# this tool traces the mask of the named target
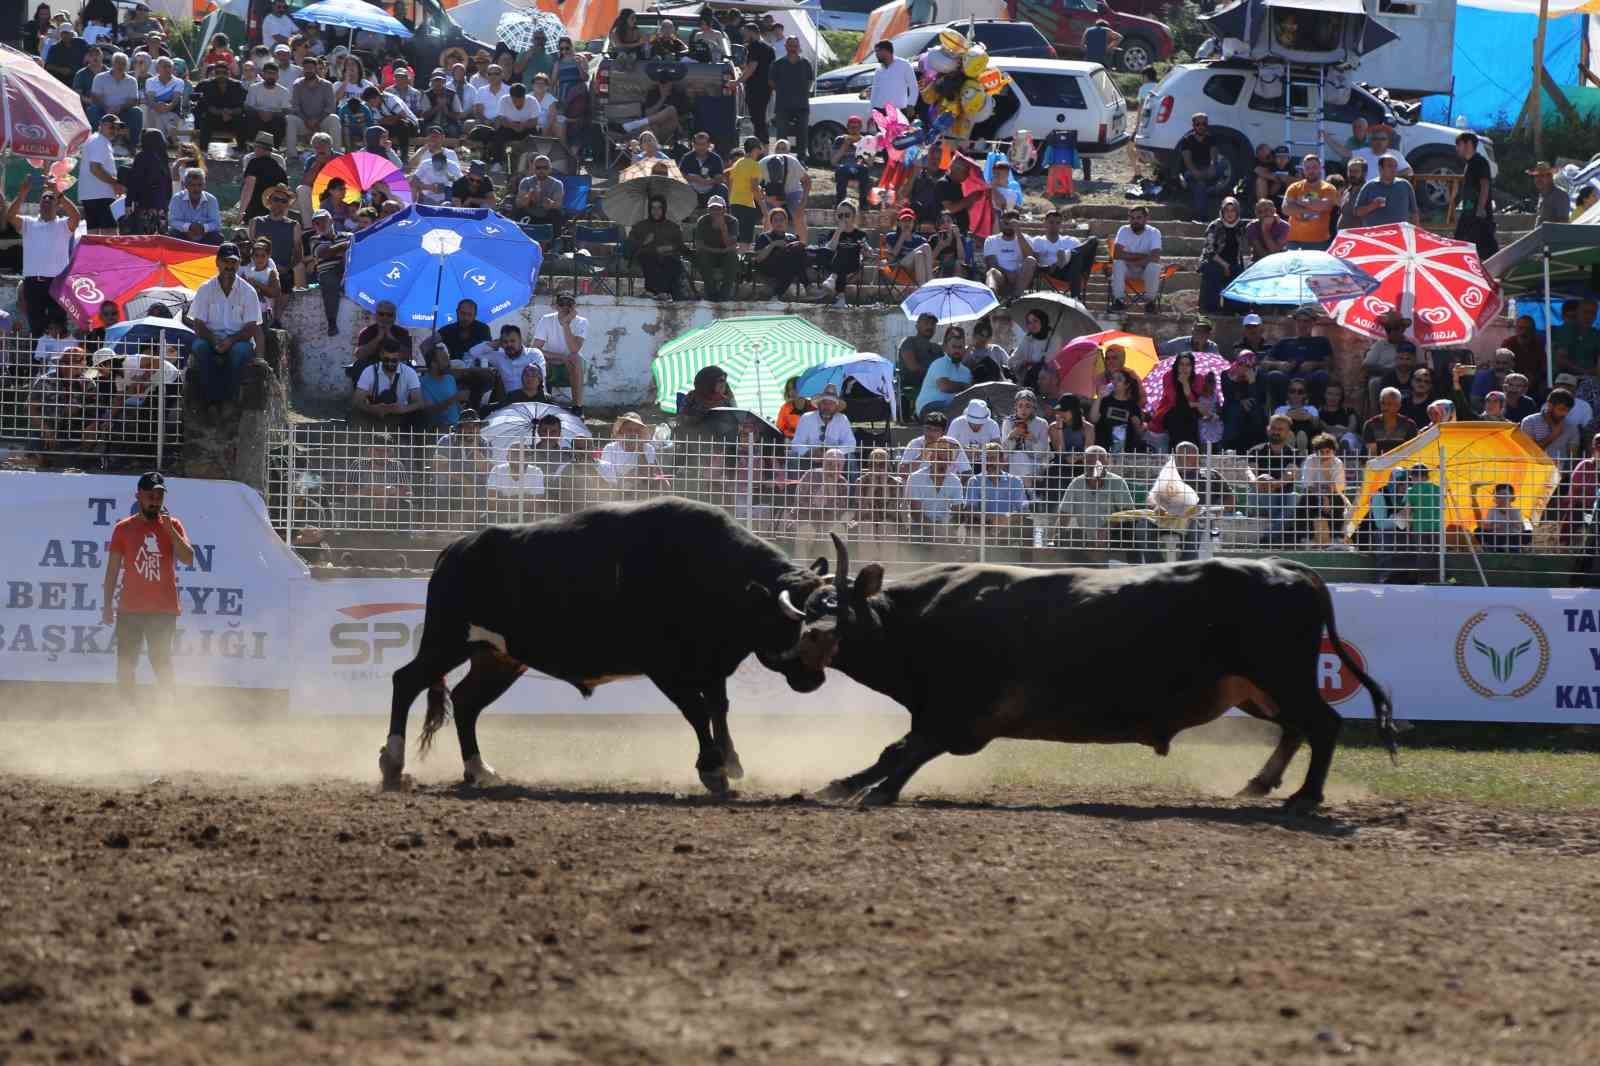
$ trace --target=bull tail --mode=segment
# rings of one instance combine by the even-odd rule
[[[452,704],[444,678],[441,677],[429,685],[427,694],[428,706],[417,748],[419,757],[425,757],[431,749],[434,736],[452,716]]]
[[[1386,692],[1362,667],[1349,656],[1337,631],[1331,594],[1320,574],[1310,567],[1293,560],[1277,560],[1280,564],[1306,576],[1316,591],[1320,604],[1325,627],[1332,646],[1344,666],[1351,671],[1368,691],[1373,703],[1376,723],[1379,735],[1393,762],[1398,762],[1398,731],[1394,722],[1392,704]]]
[[[422,644],[425,648],[448,644],[461,638],[456,633],[464,634],[467,625],[466,604],[461,588],[462,583],[459,561],[463,553],[463,540],[459,540],[443,548],[435,558],[433,575],[429,580]],[[427,709],[417,749],[419,757],[425,757],[430,750],[435,735],[452,716],[452,707],[445,675],[429,679],[427,691]],[[459,562],[456,567],[445,567],[446,562],[453,558]]]

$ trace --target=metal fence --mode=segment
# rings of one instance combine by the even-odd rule
[[[1594,552],[1595,465],[1511,460],[1486,463],[1423,455],[1397,475],[1393,459],[1223,454],[1011,454],[967,448],[944,470],[924,461],[926,446],[864,444],[850,451],[799,453],[792,445],[745,438],[674,440],[640,430],[615,438],[540,438],[534,428],[491,423],[482,431],[378,432],[338,423],[302,424],[281,432],[274,445],[269,509],[275,525],[292,544],[333,550],[345,562],[395,565],[392,553],[440,546],[452,537],[490,523],[531,521],[607,502],[675,493],[717,505],[748,527],[802,555],[826,549],[831,530],[848,536],[858,559],[913,563],[937,560],[989,560],[1039,565],[1131,563],[1217,555],[1310,554],[1317,566],[1339,578],[1486,581],[1495,573],[1585,574]],[[432,556],[425,551],[404,561],[426,568]]]
[[[36,340],[23,333],[0,334],[0,441],[37,458],[38,465],[89,467],[133,459],[161,468],[181,449],[185,354],[178,346],[158,340],[119,340],[108,346],[98,339],[47,335]]]

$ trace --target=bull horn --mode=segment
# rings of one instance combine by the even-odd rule
[[[778,597],[779,606],[789,620],[796,621],[802,621],[806,618],[804,612],[796,608],[792,602],[788,589],[781,591]]]
[[[840,594],[848,594],[850,586],[849,554],[845,542],[835,533],[830,533],[837,554],[837,580]]]

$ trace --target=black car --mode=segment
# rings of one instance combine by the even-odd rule
[[[1033,23],[994,20],[964,20],[915,27],[890,39],[896,56],[913,63],[926,51],[936,45],[941,32],[949,29],[973,38],[985,47],[990,55],[1029,58],[1058,58],[1056,51]],[[818,96],[862,91],[869,89],[876,61],[837,68],[817,77],[812,94]]]

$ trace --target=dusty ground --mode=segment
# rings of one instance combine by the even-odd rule
[[[1289,1063],[1336,1057],[1387,1063],[1579,1063],[1600,1059],[1600,823],[1594,810],[1494,809],[1453,801],[1398,801],[1338,775],[1327,817],[1289,820],[1271,806],[1221,799],[1266,756],[1264,743],[1180,743],[1168,761],[1130,750],[1001,745],[974,759],[935,762],[896,809],[868,812],[822,807],[795,794],[864,763],[903,723],[836,718],[735,723],[750,781],[738,800],[716,804],[697,793],[688,727],[669,720],[599,723],[485,719],[484,748],[503,772],[529,784],[477,795],[455,789],[453,740],[421,766],[415,792],[384,796],[373,787],[381,720],[153,729],[10,721],[0,764],[0,1062],[295,1063],[996,1063]],[[1061,752],[1058,772],[1027,769]]]

